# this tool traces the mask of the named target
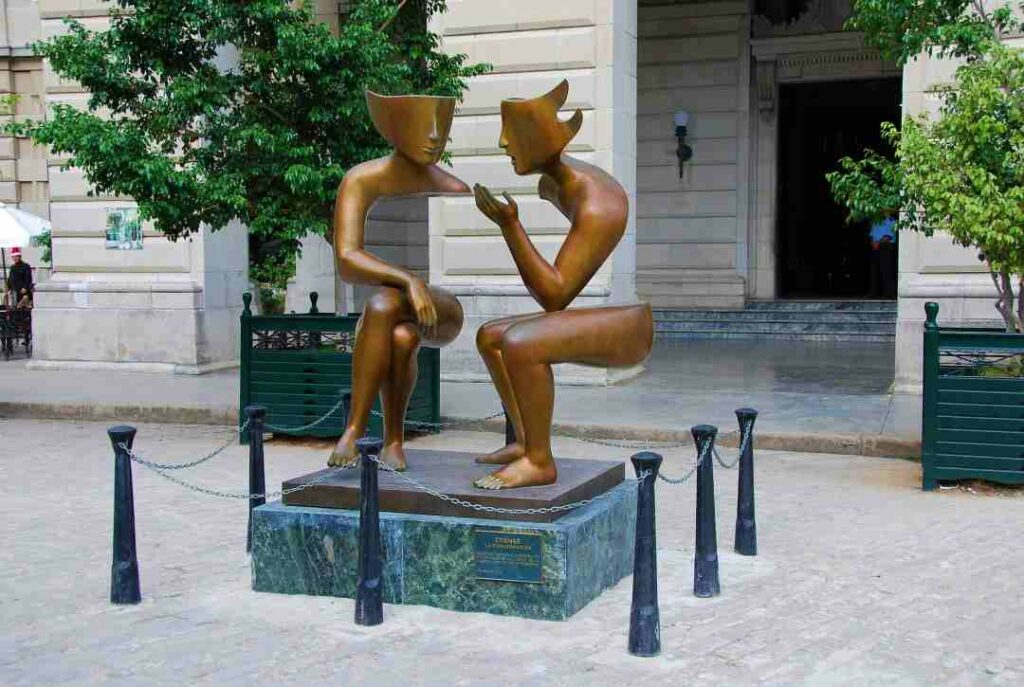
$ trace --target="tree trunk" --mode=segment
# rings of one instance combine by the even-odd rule
[[[998,298],[994,305],[1004,320],[1005,330],[1009,333],[1022,332],[1021,324],[1022,320],[1019,310],[1022,305],[1018,302],[1015,309],[1013,286],[1010,273],[1003,271],[995,272],[989,264],[991,277],[998,293]]]

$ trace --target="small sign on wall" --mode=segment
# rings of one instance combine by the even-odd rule
[[[141,250],[143,237],[142,225],[137,208],[108,208],[106,212],[106,232],[105,245],[107,249],[122,250]]]

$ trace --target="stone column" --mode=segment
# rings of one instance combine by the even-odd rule
[[[494,71],[472,79],[452,129],[453,172],[468,184],[483,183],[496,193],[506,191],[516,196],[522,221],[542,254],[553,260],[568,228],[568,222],[549,204],[536,196],[537,176],[517,176],[498,145],[501,99],[514,96],[533,97],[545,93],[566,77],[571,88],[561,116],[567,118],[577,107],[584,111],[583,127],[567,150],[572,155],[601,167],[616,177],[630,196],[630,222],[621,244],[572,306],[635,302],[636,52],[636,0],[567,0],[553,4],[544,0],[522,0],[504,5],[499,13],[488,2],[451,2],[447,13],[432,20],[432,29],[443,36],[444,50],[467,54],[470,62],[490,62]],[[489,378],[474,346],[478,325],[497,316],[540,311],[524,287],[498,229],[477,210],[472,198],[435,198],[430,201],[430,281],[457,293],[466,311],[466,325],[458,340],[442,352],[445,379],[485,381]],[[606,384],[624,373],[564,365],[556,373],[560,383]]]

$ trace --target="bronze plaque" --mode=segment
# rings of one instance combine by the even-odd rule
[[[543,538],[540,534],[476,529],[473,533],[474,537],[474,559],[477,579],[530,583],[542,583],[543,549]]]

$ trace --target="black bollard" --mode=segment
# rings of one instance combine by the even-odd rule
[[[657,656],[660,652],[660,620],[657,585],[655,484],[662,457],[654,452],[641,452],[630,457],[639,480],[644,473],[650,473],[644,478],[638,490],[633,583],[628,648],[630,654],[644,657]]]
[[[694,583],[693,592],[695,596],[705,598],[719,595],[720,591],[715,514],[714,473],[712,452],[717,428],[710,425],[697,425],[692,428],[692,432],[699,456],[706,456],[697,467],[696,529],[696,543],[694,567]]]
[[[112,544],[113,552],[110,599],[113,604],[138,604],[141,600],[141,596],[136,546],[133,489],[131,466],[131,460],[126,450],[119,445],[123,444],[130,450],[137,430],[129,426],[116,426],[107,430],[115,453],[114,507]]]
[[[265,504],[266,500],[264,495],[266,491],[263,438],[266,407],[253,405],[245,408],[249,423],[249,501],[247,535],[246,552],[252,552],[252,534],[253,510],[257,507]]]
[[[740,408],[735,411],[739,424],[741,443],[744,436],[750,437],[739,459],[738,493],[734,548],[740,555],[757,556],[753,453],[753,426],[758,414],[757,410],[750,408]]]
[[[505,437],[506,445],[512,444],[516,442],[516,437],[514,425],[506,408],[504,412],[505,422]]]
[[[379,502],[377,464],[369,458],[379,456],[384,441],[374,437],[365,437],[357,440],[356,444],[360,454],[361,470],[359,535],[355,608],[355,624],[369,626],[381,624],[383,620],[382,555],[379,522]]]

